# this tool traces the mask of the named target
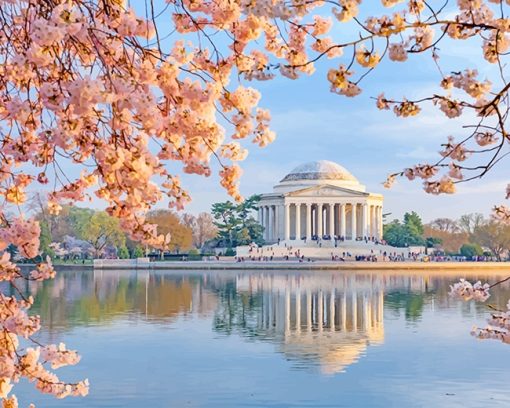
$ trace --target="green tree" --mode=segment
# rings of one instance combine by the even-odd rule
[[[408,245],[424,245],[425,241],[423,236],[424,232],[424,227],[421,219],[417,213],[413,211],[413,212],[404,214],[404,226],[406,230],[408,237]]]
[[[212,209],[212,214],[215,221],[214,223],[218,229],[218,238],[224,242],[227,247],[232,248],[237,246],[244,245],[254,242],[259,245],[263,244],[263,228],[251,214],[257,209],[257,204],[260,200],[260,195],[254,195],[237,205],[229,201],[213,204]]]
[[[41,220],[40,223],[41,232],[40,235],[40,252],[43,257],[49,256],[54,259],[55,254],[54,250],[49,246],[52,242],[52,238],[49,226],[47,220]]]
[[[129,259],[130,257],[129,252],[126,246],[124,245],[123,245],[119,247],[118,252],[118,257],[121,259]]]
[[[47,219],[53,241],[61,243],[66,235],[72,236],[83,240],[87,240],[85,231],[88,227],[89,222],[95,213],[95,210],[73,206],[64,206],[58,215],[49,215]]]
[[[426,240],[426,247],[429,248],[433,248],[437,246],[435,245],[441,245],[442,243],[442,239],[435,237],[427,237]]]
[[[393,220],[392,222],[383,226],[383,235],[384,239],[389,245],[397,247],[401,247],[405,246],[406,236],[406,232],[404,226],[399,220]]]
[[[237,232],[241,222],[237,214],[237,206],[230,201],[219,203],[214,203],[212,206],[212,215],[215,220],[214,224],[218,229],[218,238],[226,243],[226,247],[232,247],[236,238]]]
[[[475,256],[479,256],[483,255],[483,249],[478,244],[474,243],[465,243],[460,249],[460,254],[463,256],[470,258]]]
[[[398,247],[404,247],[416,245],[425,245],[426,241],[424,237],[423,238],[424,230],[423,224],[418,214],[414,212],[409,213],[405,213],[403,223],[398,220],[395,220],[388,224],[384,225],[383,230],[383,236],[385,241],[390,245]]]
[[[99,212],[94,212],[88,221],[79,227],[82,237],[94,247],[96,257],[101,257],[106,246],[111,245],[118,247],[121,246],[125,246],[125,236],[120,227],[118,219],[110,216],[105,211],[97,211]]]
[[[145,256],[145,254],[143,248],[139,246],[136,246],[133,251],[132,254],[132,258],[136,259],[137,258],[141,258]]]
[[[236,254],[235,250],[234,249],[229,247],[229,249],[228,247],[225,253],[225,256],[235,256]]]
[[[257,205],[261,198],[261,195],[252,195],[238,206],[238,212],[241,222],[239,234],[236,245],[247,245],[254,242],[258,245],[264,244],[263,235],[264,229],[260,223],[252,216],[253,212],[257,211],[258,207]]]
[[[247,245],[253,242],[259,245],[264,244],[263,234],[264,228],[260,223],[251,216],[245,220],[241,230],[242,234],[242,238],[240,237],[237,245]]]

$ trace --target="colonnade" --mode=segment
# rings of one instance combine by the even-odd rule
[[[259,207],[258,219],[260,224],[264,227],[264,240],[273,242],[279,239],[287,240],[308,240],[327,237],[331,239],[335,237],[348,240],[365,239],[382,239],[382,206],[380,202],[375,203],[365,202],[333,202],[311,203],[289,202],[285,201],[281,203],[267,204],[262,203]]]
[[[335,289],[324,291],[312,291],[308,290],[302,291],[298,289],[295,293],[291,294],[290,291],[280,292],[265,291],[263,294],[261,314],[259,316],[259,328],[274,329],[278,332],[284,333],[290,331],[299,332],[323,331],[321,330],[352,332],[371,332],[375,330],[383,330],[383,312],[384,296],[382,291],[372,293],[342,292],[338,293]]]

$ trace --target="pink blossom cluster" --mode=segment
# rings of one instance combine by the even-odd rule
[[[31,271],[30,276],[31,279],[39,281],[50,279],[54,278],[56,273],[53,268],[51,260],[49,256],[47,256],[45,262],[38,263],[35,270]]]
[[[477,132],[474,137],[477,144],[481,146],[486,146],[494,144],[498,142],[499,138],[495,133],[486,131],[488,132]]]
[[[488,320],[488,325],[486,328],[482,328],[474,327],[471,333],[478,338],[483,339],[494,339],[502,341],[503,343],[510,344],[510,300],[507,305],[507,311],[502,311],[496,312],[491,314],[491,316]]]
[[[445,97],[443,98],[438,98],[434,99],[434,103],[438,104],[442,112],[449,118],[454,118],[460,116],[462,113],[462,106],[460,102],[456,100],[450,99]]]
[[[0,281],[11,281],[21,276],[19,268],[15,264],[11,262],[11,256],[9,252],[4,252],[0,257]]]
[[[355,74],[342,65],[337,69],[331,69],[328,71],[327,78],[331,85],[330,90],[335,93],[343,95],[352,97],[358,95],[361,91],[357,84],[348,79],[351,75]]]
[[[485,302],[490,296],[490,285],[486,283],[482,284],[479,280],[474,284],[472,284],[468,281],[464,279],[460,279],[460,281],[450,286],[450,290],[449,295],[455,298],[466,300],[473,300],[481,302]]]
[[[20,252],[21,255],[30,259],[36,257],[39,252],[39,240],[40,230],[39,223],[33,219],[25,219],[21,216],[10,221],[8,225],[0,228],[0,251],[4,250],[11,244],[16,246]]]
[[[440,85],[445,89],[450,89],[453,87],[464,90],[471,97],[478,99],[486,96],[488,92],[490,92],[492,86],[491,82],[487,80],[481,81],[477,80],[478,72],[477,70],[466,69],[464,72],[452,73],[452,75],[444,77]]]
[[[69,365],[76,364],[79,360],[75,353],[62,350],[63,346],[59,346],[59,349],[47,349],[43,351],[40,347],[32,348],[27,348],[25,353],[19,359],[20,374],[35,383],[36,388],[43,393],[52,394],[59,398],[64,398],[68,396],[85,396],[88,392],[88,381],[86,380],[71,384],[62,383],[55,374],[47,370],[44,366],[44,358],[49,358],[54,368]]]
[[[409,180],[413,180],[417,177],[424,179],[428,179],[436,175],[438,171],[438,167],[428,164],[419,164],[411,168],[404,169],[404,174]]]
[[[445,175],[436,181],[426,181],[423,183],[425,192],[436,195],[443,194],[452,194],[456,192],[454,181],[449,177]]]
[[[67,350],[65,344],[61,343],[58,345],[49,345],[41,348],[41,357],[46,363],[50,363],[52,368],[55,369],[65,366],[70,365],[75,365],[80,361],[80,357],[76,351],[71,350]]]
[[[88,380],[72,384],[61,382],[57,376],[45,368],[44,364],[50,364],[53,369],[68,365],[74,365],[79,361],[79,357],[75,351],[66,350],[63,344],[56,346],[52,345],[43,347],[20,349],[19,337],[28,339],[40,329],[39,316],[28,316],[26,312],[34,299],[20,300],[0,294],[0,319],[3,329],[0,334],[0,396],[3,402],[3,406],[18,407],[16,397],[10,394],[14,384],[23,377],[36,384],[37,388],[43,392],[53,394],[60,398],[70,395],[86,395],[88,391]]]
[[[464,143],[455,143],[454,136],[449,136],[447,143],[443,145],[444,149],[440,152],[441,156],[450,158],[454,160],[461,161],[465,161],[469,157],[471,152],[468,151]]]

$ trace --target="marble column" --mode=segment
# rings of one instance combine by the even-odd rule
[[[268,235],[268,239],[269,241],[273,241],[274,237],[274,227],[275,221],[274,223],[275,215],[275,207],[273,206],[269,206],[269,222]]]
[[[344,237],[345,240],[346,232],[346,222],[345,209],[346,205],[344,204],[340,204],[340,235]]]
[[[323,205],[321,204],[317,204],[317,225],[316,232],[319,239],[322,239],[323,231]]]
[[[267,241],[269,241],[269,206],[265,205],[267,206],[264,206],[264,239]]]
[[[273,238],[275,241],[279,238],[281,234],[280,225],[280,220],[281,214],[280,210],[282,206],[280,205],[275,205],[275,209],[274,226]]]
[[[368,203],[367,206],[367,237],[370,238],[372,234],[371,231],[372,226],[371,211],[371,207]]]
[[[317,206],[315,203],[312,208],[312,228],[311,232],[312,236],[317,235],[317,220],[318,216],[317,213],[318,211]]]
[[[375,206],[373,205],[371,205],[371,236],[374,237],[375,237],[376,233],[376,223],[375,210]]]
[[[356,213],[357,205],[355,204],[351,204],[351,210],[352,208],[351,215],[351,240],[356,240],[357,234],[357,223]]]
[[[285,233],[284,237],[285,241],[291,240],[290,239],[290,206],[287,202],[284,206],[284,225]]]
[[[296,221],[295,228],[295,239],[299,241],[301,240],[301,203],[297,203],[295,206],[295,217]]]
[[[362,237],[368,237],[368,207],[366,203],[362,205]]]
[[[264,227],[263,217],[263,213],[264,211],[262,206],[261,206],[259,207],[258,208],[258,221],[261,226]],[[264,239],[264,234],[263,237]]]
[[[306,205],[306,237],[307,241],[311,241],[312,231],[312,204],[308,203]]]
[[[334,204],[329,204],[329,229],[328,233],[331,237],[333,240],[334,230]]]

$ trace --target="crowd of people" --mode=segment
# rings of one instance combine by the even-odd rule
[[[469,262],[481,262],[496,261],[495,257],[483,256],[476,256],[470,257],[462,256],[430,255],[423,252],[416,252],[412,251],[404,252],[389,252],[370,248],[370,252],[365,254],[353,254],[348,251],[339,252],[331,251],[329,259],[334,262],[344,262],[348,261],[365,262]],[[285,242],[282,247],[279,242],[271,246],[259,247],[254,244],[249,246],[248,256],[235,256],[236,262],[255,261],[261,262],[282,261],[312,262],[319,259],[307,256],[302,253],[302,249],[287,245]],[[380,244],[384,244],[384,241],[373,241]]]
[[[347,240],[346,236],[340,235],[332,235],[327,234],[320,237],[317,235],[312,235],[311,240],[316,242],[318,247],[322,247],[322,241],[329,241],[334,240],[334,246],[337,247],[339,242],[343,242]],[[384,240],[380,240],[374,237],[364,236],[366,237],[360,237],[356,238],[356,241],[363,241],[366,243],[373,243],[377,245],[386,245],[386,242]],[[306,236],[301,238],[305,245],[307,241]],[[280,240],[279,238],[277,244],[280,245]]]

